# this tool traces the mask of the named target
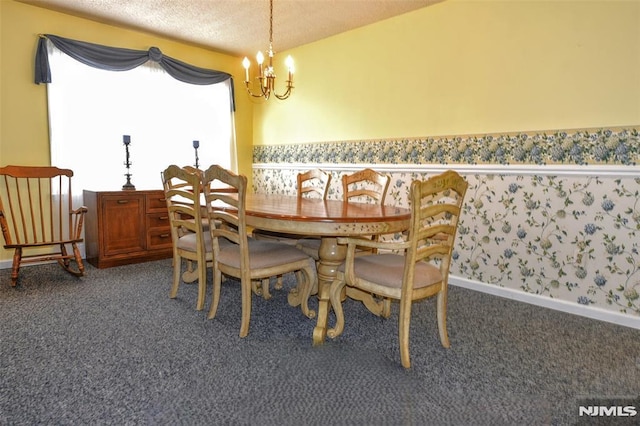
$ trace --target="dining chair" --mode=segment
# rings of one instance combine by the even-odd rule
[[[343,332],[345,319],[342,304],[343,296],[362,301],[368,309],[377,315],[381,315],[380,304],[374,303],[373,296],[387,298],[399,301],[399,342],[402,366],[410,369],[409,335],[412,303],[416,301],[437,295],[437,320],[441,343],[446,349],[450,346],[446,321],[448,279],[452,254],[462,205],[468,184],[464,178],[454,171],[447,171],[423,181],[413,181],[410,189],[411,225],[404,242],[379,242],[354,238],[338,238],[339,243],[347,244],[346,260],[338,269],[337,276],[330,288],[330,300],[336,316],[335,327],[326,331],[329,338],[335,338]],[[360,245],[393,251],[356,257],[356,247]]]
[[[299,200],[304,197],[315,198],[326,200],[332,177],[330,173],[317,168],[302,172],[297,174],[297,196]],[[288,234],[258,229],[253,229],[252,236],[257,239],[274,240],[293,245],[296,245],[300,239],[307,238],[317,240],[315,243],[319,248],[320,241],[319,237],[310,237],[298,234]],[[266,299],[270,298],[269,284],[269,280],[264,280],[261,284],[260,292]],[[276,289],[281,289],[283,285],[283,277],[278,275],[275,286]],[[318,289],[312,289],[313,293]]]
[[[217,165],[213,165],[203,172],[203,182],[207,213],[210,223],[210,230],[213,252],[212,266],[214,279],[212,300],[208,316],[209,320],[215,317],[220,299],[222,274],[240,279],[242,316],[240,331],[240,338],[248,335],[251,314],[252,296],[252,281],[259,280],[291,272],[301,271],[302,280],[298,284],[296,291],[301,292],[301,311],[309,318],[315,317],[315,311],[308,309],[308,300],[311,289],[317,286],[317,276],[314,260],[291,245],[275,241],[257,240],[247,235],[246,214],[246,202],[247,180],[246,176],[236,174]]]
[[[180,167],[176,165],[171,165],[162,172],[162,180],[169,218],[173,249],[173,281],[170,293],[170,298],[176,298],[181,280],[186,283],[198,281],[198,295],[196,305],[196,310],[203,310],[206,296],[206,288],[207,262],[211,263],[213,254],[210,235],[207,228],[203,227],[203,219],[201,200],[202,185],[200,171],[191,167]],[[182,274],[182,262],[183,258],[187,263],[187,269]]]
[[[384,205],[385,200],[390,181],[389,176],[368,168],[346,175],[342,175],[342,187],[343,201],[359,201],[372,202],[379,205]],[[319,260],[319,250],[321,240],[316,238],[303,238],[298,240],[296,247],[312,257],[317,261]]]
[[[369,168],[365,168],[356,172],[342,176],[342,198],[343,202],[356,201],[371,202],[378,205],[384,205],[387,190],[390,183],[390,177]],[[296,247],[319,262],[320,253],[321,238],[302,238],[297,241]],[[391,302],[388,298],[380,301],[383,307],[382,315],[389,318],[391,310]],[[375,253],[376,248],[368,248],[358,247],[357,251],[358,255],[363,255]],[[368,238],[378,241],[379,236],[377,234]],[[316,294],[314,289],[311,294]]]

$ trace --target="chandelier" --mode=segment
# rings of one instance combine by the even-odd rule
[[[245,85],[249,94],[253,97],[259,98],[261,97],[268,100],[272,93],[277,98],[281,100],[287,99],[291,94],[293,87],[293,80],[294,66],[292,57],[288,56],[285,61],[288,71],[288,78],[286,82],[286,91],[282,94],[275,93],[275,85],[276,75],[274,71],[272,63],[273,57],[273,0],[270,0],[269,44],[268,59],[268,64],[263,67],[264,59],[263,53],[259,51],[256,56],[259,69],[259,74],[256,79],[260,88],[260,93],[253,93],[251,89],[251,85],[249,77],[249,70],[251,63],[247,57],[244,58],[242,63],[245,70]]]

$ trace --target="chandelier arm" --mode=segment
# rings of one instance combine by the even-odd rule
[[[252,97],[257,98],[263,98],[268,99],[268,96],[265,96],[261,94],[256,94],[252,93],[250,89],[247,89],[248,94]]]
[[[246,81],[245,82],[245,86],[248,93],[251,97],[260,98],[264,98],[268,100],[270,96],[270,93],[264,91],[264,88],[260,84],[261,89],[261,93],[259,94],[255,94],[251,91],[250,86],[250,82]]]
[[[286,99],[290,96],[291,92],[291,91],[289,88],[283,95],[279,95],[276,93],[274,93],[274,95],[277,99],[281,100],[285,100]]]
[[[287,89],[284,94],[280,95],[275,92],[273,93],[276,98],[280,100],[284,100],[288,98],[292,92],[292,90],[294,87],[292,85],[288,84],[287,87]]]

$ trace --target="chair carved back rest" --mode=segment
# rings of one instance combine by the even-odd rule
[[[426,261],[434,261],[438,262],[445,286],[448,278],[450,263],[462,207],[468,186],[467,181],[455,171],[450,170],[423,181],[413,181],[410,188],[411,218],[411,224],[408,237],[409,247],[406,252],[403,285],[403,292],[410,292],[413,287],[413,281],[414,266],[417,262]]]
[[[207,211],[212,239],[215,263],[220,248],[219,239],[224,238],[238,245],[242,256],[241,261],[242,269],[248,271],[249,262],[247,232],[245,217],[245,205],[247,185],[247,178],[243,175],[238,175],[218,165],[213,165],[204,171],[202,177]]]
[[[29,245],[50,245],[65,241],[80,240],[86,208],[73,209],[73,204],[71,186],[72,170],[45,166],[5,166],[0,169],[0,225],[6,248],[12,248]]]
[[[390,181],[390,177],[367,168],[348,175],[343,175],[342,179],[343,193],[343,201],[348,201],[358,197],[362,197],[370,199],[379,205],[384,205],[387,191]]]
[[[176,165],[171,165],[162,172],[162,178],[166,202],[171,225],[171,229],[172,237],[174,241],[189,232],[197,233],[198,239],[197,244],[203,247],[202,232],[197,232],[202,222],[202,214],[200,198],[202,187],[200,173],[195,169],[191,169],[186,167],[182,168]]]
[[[318,196],[325,200],[326,200],[331,180],[331,174],[319,169],[312,169],[308,171],[297,175],[297,192],[298,198],[305,196]]]

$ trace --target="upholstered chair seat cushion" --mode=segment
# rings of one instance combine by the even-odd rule
[[[356,257],[354,260],[354,267],[355,275],[364,280],[388,287],[399,288],[402,286],[403,275],[405,264],[405,257],[400,255],[387,253],[383,254],[379,254]],[[418,262],[415,267],[414,288],[420,288],[428,286],[438,282],[443,279],[440,269],[431,263],[423,262]],[[344,262],[339,268],[339,271],[344,272],[345,268]]]
[[[196,233],[189,233],[179,238],[177,246],[182,249],[195,252],[196,248]],[[203,232],[203,238],[206,252],[212,252],[212,243],[211,236],[209,232]]]
[[[182,249],[189,250],[195,250],[196,244],[196,238],[195,233],[190,233],[180,238],[178,242],[178,247]],[[205,247],[206,252],[212,252],[212,243],[211,234],[203,229],[203,236]],[[220,246],[223,247],[230,245],[236,245],[225,238],[220,238],[219,241]]]
[[[309,257],[301,251],[292,246],[271,241],[250,239],[248,245],[249,251],[250,269],[262,269],[306,259]],[[219,262],[236,268],[240,268],[240,250],[239,245],[229,244],[220,247]]]

